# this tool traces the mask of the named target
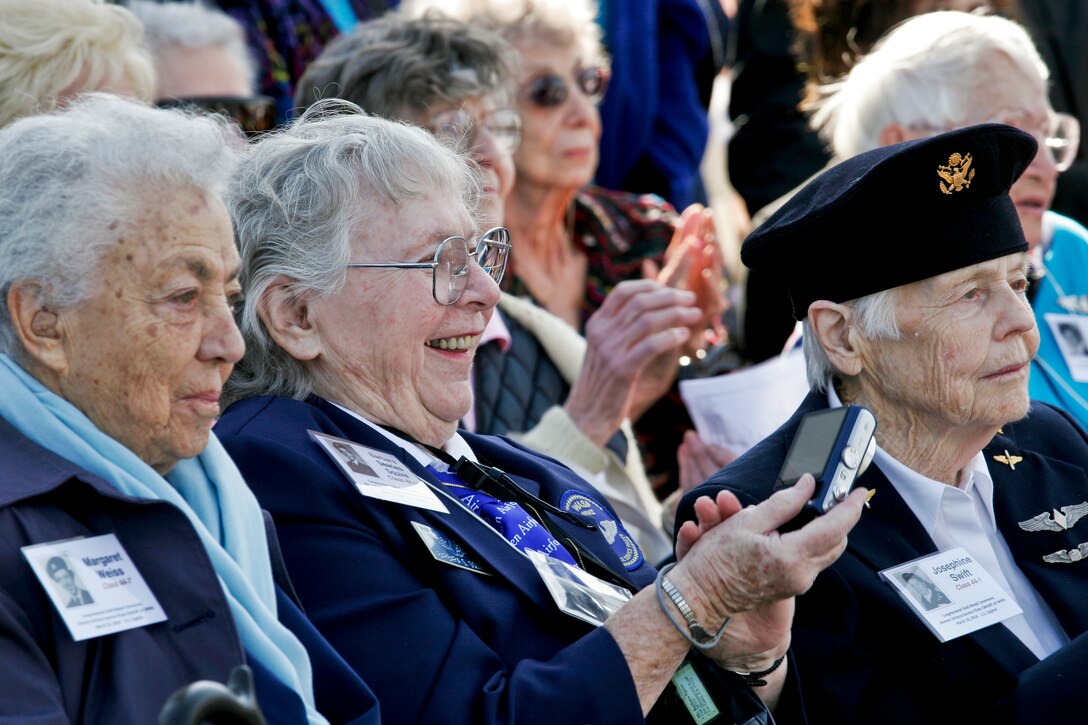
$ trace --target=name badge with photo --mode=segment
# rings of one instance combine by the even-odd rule
[[[22,552],[76,642],[165,621],[168,617],[114,533],[91,537],[83,537],[20,547]]]
[[[947,551],[919,558],[880,572],[881,578],[892,586],[940,641],[945,642],[1022,614],[1022,610],[1014,600],[964,548],[958,547]]]
[[[1048,313],[1043,316],[1055,338],[1060,351],[1074,381],[1079,382],[1088,382],[1088,317],[1081,315],[1075,315]]]
[[[612,584],[569,564],[533,549],[528,548],[525,552],[543,580],[559,609],[567,614],[596,626],[603,625],[606,619],[631,598],[631,593],[625,589]]]
[[[310,437],[321,446],[324,451],[364,496],[448,514],[448,509],[431,488],[393,455],[341,438],[309,430]]]

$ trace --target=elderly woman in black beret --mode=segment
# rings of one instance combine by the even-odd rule
[[[851,404],[871,409],[877,422],[875,458],[857,481],[874,492],[870,509],[851,534],[847,551],[797,602],[793,645],[807,714],[820,722],[897,722],[1001,720],[1014,711],[1001,704],[1019,696],[1017,680],[1032,677],[1032,665],[1056,654],[1076,657],[1068,642],[1088,630],[1088,579],[1082,576],[1085,527],[1075,528],[1088,500],[1088,435],[1062,411],[1028,399],[1028,374],[1040,338],[1027,297],[1028,247],[1008,190],[1035,157],[1037,145],[1031,135],[1005,125],[987,124],[860,154],[816,178],[745,241],[741,256],[752,269],[782,278],[790,290],[794,314],[804,324],[804,348],[812,391],[790,422],[684,498],[679,518],[691,518],[695,499],[727,489],[749,504],[770,496],[788,447],[805,414]],[[911,597],[902,573],[918,566],[952,603],[927,610]]]

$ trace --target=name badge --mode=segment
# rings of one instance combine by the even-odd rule
[[[20,547],[22,552],[76,642],[165,621],[167,617],[135,565],[114,534],[91,536]]]
[[[961,546],[953,549],[917,559],[880,572],[881,578],[891,585],[940,641],[945,642],[1022,614],[1022,610],[1012,597]]]
[[[560,611],[596,626],[602,625],[607,618],[631,598],[631,594],[625,589],[604,581],[593,575],[537,550],[527,549],[525,552],[543,580]]]
[[[448,514],[448,509],[429,486],[393,455],[348,440],[309,430],[310,437],[321,446],[324,451],[364,496]]]
[[[483,567],[468,557],[463,547],[442,532],[438,531],[427,525],[415,521],[411,523],[433,557],[438,561],[481,574],[488,574]]]
[[[1088,317],[1081,315],[1071,315],[1047,313],[1044,317],[1058,345],[1060,351],[1074,381],[1079,382],[1088,382]]]

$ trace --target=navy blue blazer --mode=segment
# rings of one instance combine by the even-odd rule
[[[376,692],[386,718],[399,723],[643,723],[637,694],[625,660],[610,634],[560,612],[532,565],[482,520],[447,499],[448,514],[363,497],[307,433],[307,429],[341,437],[393,454],[419,477],[441,489],[441,485],[426,468],[368,425],[326,401],[262,397],[240,401],[229,408],[214,429],[276,523],[288,570],[309,617]],[[554,505],[566,491],[575,490],[607,506],[603,497],[566,467],[503,438],[461,433],[481,459],[506,471],[522,487]],[[657,572],[645,561],[627,572],[600,532],[561,522],[564,532],[586,546],[636,590],[652,583]],[[427,525],[456,541],[486,573],[465,570],[434,559],[411,523]]]
[[[175,690],[196,680],[226,681],[233,666],[247,662],[253,669],[258,700],[269,723],[292,725],[306,721],[302,701],[256,660],[246,657],[227,602],[206,551],[187,517],[171,503],[134,498],[121,494],[108,483],[30,441],[0,417],[0,673],[0,721],[47,723],[156,723],[163,704]],[[116,534],[166,613],[167,621],[75,643],[20,551],[21,546],[109,533]],[[379,722],[376,700],[354,672],[350,670],[290,600],[277,588],[279,618],[300,637],[317,666],[330,675],[317,684],[319,703],[330,703],[325,714],[332,722],[375,725]],[[337,706],[332,706],[330,690],[336,690]],[[344,693],[350,693],[354,702],[344,702]]]
[[[1009,698],[1022,698],[1020,704],[1048,722],[1064,721],[1052,709],[1052,699],[1062,686],[1062,678],[1043,677],[1031,668],[1039,661],[1004,625],[995,625],[941,644],[877,572],[937,550],[931,538],[883,473],[874,464],[859,479],[858,484],[877,491],[851,534],[843,557],[818,576],[811,589],[797,599],[792,645],[806,710],[813,722],[871,722],[892,723],[1004,721],[1014,714]],[[1035,401],[1027,419],[1005,426],[984,451],[993,480],[996,523],[1020,568],[1043,597],[1071,640],[1088,630],[1088,564],[1046,564],[1041,556],[1088,541],[1088,519],[1068,531],[1028,533],[1016,524],[1043,512],[1088,500],[1088,438],[1066,413]],[[677,521],[694,520],[692,505],[697,497],[732,489],[746,505],[768,498],[802,414],[827,407],[825,395],[812,393],[780,429],[681,499]],[[1076,642],[1077,651],[1063,652],[1066,663],[1048,671],[1083,672],[1087,644]],[[1024,458],[1013,467],[993,462],[993,456],[1007,453]],[[1073,721],[1084,719],[1084,709],[1080,705]]]

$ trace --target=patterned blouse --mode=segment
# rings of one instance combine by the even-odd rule
[[[574,204],[574,241],[587,258],[586,292],[583,303],[580,332],[584,332],[585,320],[600,307],[608,293],[621,281],[642,278],[642,261],[649,258],[660,266],[674,232],[678,216],[672,205],[655,195],[642,195],[590,186],[576,193]],[[679,480],[676,452],[686,430],[693,426],[675,384],[672,389],[648,410],[635,424],[648,476],[659,498],[663,498],[676,488]],[[508,291],[518,296],[532,297],[512,266],[508,270]]]

